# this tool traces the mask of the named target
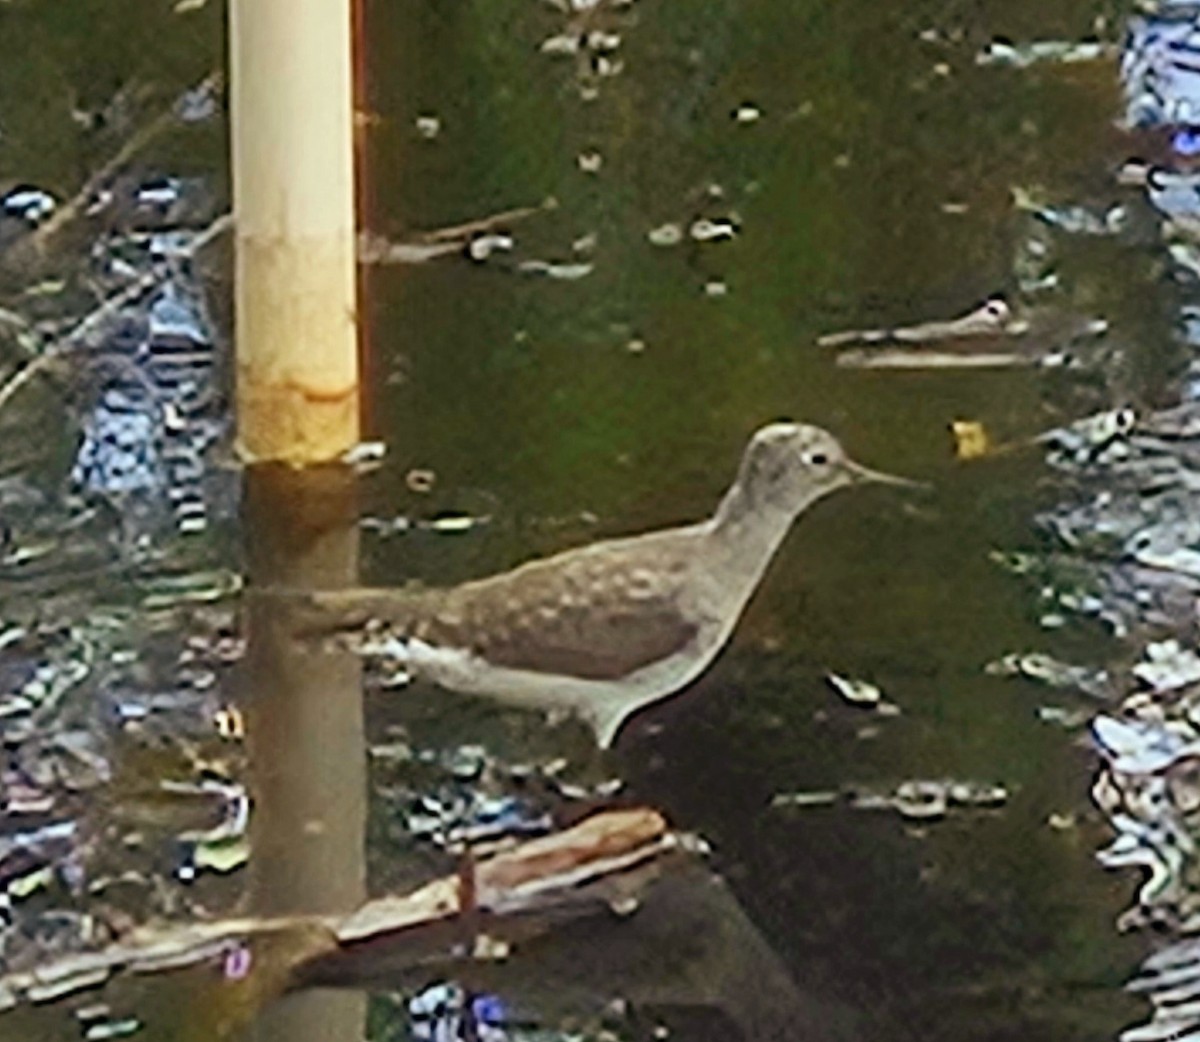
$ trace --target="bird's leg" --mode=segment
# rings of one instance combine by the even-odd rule
[[[469,841],[464,841],[459,857],[457,872],[458,918],[462,928],[462,935],[467,953],[473,950],[478,918],[477,891],[475,870],[476,866],[474,850]]]
[[[396,633],[387,623],[377,620],[369,620],[363,626],[324,636],[319,646],[331,653],[350,653],[378,662],[383,672],[382,686],[390,688],[405,686],[411,681],[411,650],[408,641]]]
[[[358,655],[376,660],[384,670],[383,686],[389,688],[406,686],[412,679],[410,667],[410,650],[408,642],[394,632],[384,623],[369,624],[363,633],[354,637],[351,646]]]

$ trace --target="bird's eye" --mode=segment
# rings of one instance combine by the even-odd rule
[[[823,452],[814,452],[807,455],[807,462],[812,465],[819,466],[824,466],[829,462],[829,458],[827,454]]]

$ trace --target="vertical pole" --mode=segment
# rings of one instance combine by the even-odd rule
[[[374,116],[368,73],[368,36],[366,0],[353,0],[352,42],[354,67],[355,163],[355,182],[357,229],[370,230],[376,214],[370,158],[370,137]],[[363,370],[360,376],[370,387],[376,374],[371,368],[380,364],[372,349],[371,334],[373,323],[369,311],[371,266],[358,264],[357,300],[361,302],[359,321],[360,360]],[[370,408],[369,402],[363,402],[365,408]]]
[[[332,460],[359,440],[359,397],[356,331],[351,16],[351,0],[230,0],[233,193],[237,228],[236,305],[238,445],[247,462],[274,460],[298,465]]]

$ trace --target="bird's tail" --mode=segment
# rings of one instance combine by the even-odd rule
[[[304,639],[320,639],[365,629],[372,624],[381,624],[403,631],[412,617],[411,596],[400,590],[386,588],[354,587],[331,590],[309,590],[286,587],[250,587],[247,592],[252,603],[261,604],[267,611],[278,611],[282,619],[294,636]]]

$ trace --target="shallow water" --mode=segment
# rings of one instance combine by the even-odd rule
[[[1134,880],[1103,873],[1092,857],[1105,834],[1087,799],[1093,754],[1034,714],[1039,704],[1085,705],[1078,697],[983,673],[984,663],[1028,647],[1099,661],[1107,646],[1098,632],[1047,635],[1028,590],[988,559],[989,551],[1030,545],[1032,513],[1056,494],[1035,449],[972,463],[954,461],[948,423],[976,419],[1006,440],[1028,436],[1094,407],[1097,393],[1067,374],[1037,371],[922,373],[839,370],[820,333],[960,314],[995,292],[1011,292],[1019,225],[1010,187],[1040,183],[1060,199],[1114,201],[1111,172],[1126,157],[1111,127],[1121,108],[1113,62],[1014,69],[976,66],[973,55],[992,37],[1076,39],[1091,32],[1095,3],[912,3],[888,6],[711,0],[702,11],[648,2],[603,18],[625,67],[583,99],[576,60],[538,53],[565,15],[524,0],[483,5],[367,4],[366,214],[373,229],[396,237],[554,198],[558,205],[517,225],[517,259],[595,264],[578,280],[519,274],[507,256],[368,270],[365,329],[370,351],[369,427],[390,452],[357,493],[368,516],[458,508],[489,520],[465,533],[413,532],[332,549],[370,581],[453,583],[589,540],[704,516],[731,479],[748,434],[784,415],[829,427],[865,463],[933,482],[928,495],[880,488],[844,493],[818,506],[788,538],[726,652],[692,690],[629,721],[603,770],[625,776],[635,797],[713,843],[712,863],[731,895],[716,912],[689,898],[696,934],[722,923],[725,963],[779,957],[804,999],[793,1038],[1113,1038],[1141,1009],[1118,989],[1145,945],[1114,930]],[[399,723],[417,743],[483,743],[510,756],[581,752],[571,728],[547,736],[521,715],[420,690],[367,697],[364,710],[271,709],[287,682],[259,679],[248,709],[260,800],[247,891],[256,911],[350,902],[363,868],[345,846],[366,814],[368,889],[421,875],[422,863],[398,864],[377,795],[363,807],[362,733],[377,742]],[[0,14],[0,174],[45,185],[74,184],[90,158],[36,118],[67,85],[105,97],[131,66],[149,80],[185,85],[220,60],[217,13],[118,17],[111,5],[31,6]],[[577,924],[549,951],[494,983],[546,1022],[593,1015],[649,966],[687,959],[686,909],[662,925]],[[1110,318],[1137,344],[1165,342],[1172,300],[1143,248],[1075,239],[1061,262],[1072,281],[1062,304]],[[774,794],[945,777],[1003,784],[1007,805],[916,825],[892,813],[772,806]],[[309,993],[273,1006],[246,1037],[403,1039],[395,991],[412,980],[376,981],[369,1014],[354,993]],[[143,1037],[190,1037],[221,984],[199,974],[137,981],[120,1002],[149,1023]],[[678,1038],[736,1038],[695,982],[665,1001]],[[646,235],[661,224],[734,215],[741,231],[732,242],[652,246]],[[831,671],[876,682],[903,713],[883,720],[841,702],[823,679]],[[0,1022],[3,1038],[77,1038],[71,1020],[56,1012]],[[1137,352],[1125,386],[1152,399],[1173,360],[1151,346]],[[217,174],[215,149],[185,156],[170,142],[159,161]],[[295,846],[306,820],[335,820],[349,831]],[[437,475],[428,496],[405,487],[412,467]],[[249,513],[249,526],[278,527],[268,508]],[[441,121],[430,141],[414,125],[421,114]],[[243,531],[251,559],[270,533]],[[1051,829],[1049,816],[1074,816],[1074,827]],[[745,104],[760,112],[754,123],[734,118]]]

